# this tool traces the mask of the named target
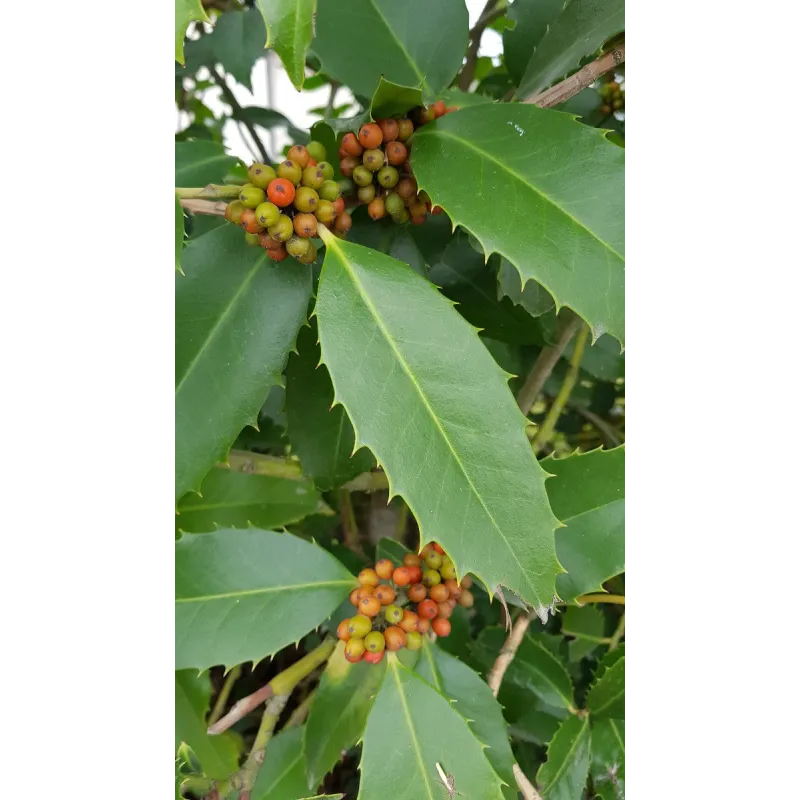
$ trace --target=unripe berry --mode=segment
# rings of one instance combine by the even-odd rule
[[[295,185],[299,184],[302,176],[302,169],[300,165],[289,159],[287,159],[279,164],[276,171],[279,177],[287,180]]]
[[[295,216],[294,221],[294,230],[297,235],[306,238],[314,237],[317,233],[317,219],[312,213],[300,213]]]
[[[430,588],[440,583],[441,581],[441,577],[440,573],[436,570],[432,569],[428,569],[423,572],[423,576],[422,581],[424,585]]]
[[[416,583],[408,587],[407,593],[409,600],[415,603],[418,603],[425,599],[427,595],[427,590],[425,586],[420,583]]]
[[[363,586],[370,586],[377,587],[380,582],[379,576],[375,570],[371,568],[363,568],[358,576],[359,583]]]
[[[440,583],[435,585],[431,586],[429,594],[434,601],[438,603],[443,603],[449,599],[449,592],[446,586]]]
[[[311,157],[306,147],[298,144],[291,147],[287,154],[287,159],[292,161],[298,165],[303,169],[306,168]]]
[[[471,588],[473,584],[473,580],[469,575],[465,575],[461,580],[461,584],[462,588],[467,589]]]
[[[268,227],[275,224],[277,222],[281,215],[280,209],[273,203],[268,201],[260,204],[255,210],[257,220],[262,227]]]
[[[369,204],[375,199],[376,189],[372,183],[368,185],[359,187],[357,194],[358,200],[365,204]]]
[[[404,608],[402,617],[398,624],[400,628],[407,632],[416,630],[419,618],[417,614]]]
[[[391,624],[399,624],[404,617],[404,610],[397,605],[391,604],[384,609],[384,615],[386,620]]]
[[[278,246],[280,247],[266,250],[266,253],[269,258],[274,261],[279,262],[283,261],[284,259],[288,257],[288,253],[283,245]]]
[[[398,120],[398,138],[401,142],[406,140],[414,133],[414,126],[411,120],[406,118]]]
[[[334,224],[334,229],[341,233],[345,233],[351,229],[352,225],[352,217],[346,212],[342,211],[335,219]],[[340,202],[344,205],[342,197],[333,204],[335,205]]]
[[[351,637],[359,638],[363,639],[372,629],[372,622],[370,618],[361,614],[357,614],[357,615],[348,620],[348,630]]]
[[[419,603],[417,607],[417,615],[423,619],[432,619],[437,616],[439,611],[438,604],[432,600],[428,598]]]
[[[442,557],[439,553],[434,550],[425,557],[425,563],[428,568],[436,570],[442,565]],[[413,213],[412,208],[408,209]]]
[[[441,637],[447,637],[451,631],[451,625],[450,620],[440,617],[433,620],[431,624],[434,632]]]
[[[377,196],[368,204],[368,214],[374,221],[382,218],[386,215],[385,202],[383,196]]]
[[[268,185],[267,193],[269,200],[277,206],[282,208],[291,205],[295,196],[295,188],[291,181],[283,178],[277,178]]]
[[[351,663],[357,663],[363,659],[366,649],[363,638],[352,638],[346,643],[344,653],[347,661]]]
[[[308,250],[305,255],[297,257],[298,261],[303,264],[311,264],[316,260],[318,252],[316,246],[309,240],[305,240],[309,242],[310,246]]]
[[[391,586],[385,585],[381,585],[376,588],[374,595],[383,606],[388,606],[396,599],[396,592]]]
[[[396,214],[393,214],[392,217],[393,221],[398,224],[403,224],[409,220],[410,216],[406,208],[404,208]]]
[[[333,203],[336,215],[336,217],[344,213],[345,209],[344,197],[339,197]]]
[[[614,110],[619,110],[621,109],[623,105],[623,101],[620,99],[614,99],[612,103],[612,106]]]
[[[242,211],[240,225],[247,233],[258,233],[261,229],[257,221],[254,210],[247,208]]]
[[[371,184],[373,177],[372,172],[364,165],[359,165],[353,170],[352,177],[356,184],[362,187]]]
[[[433,547],[432,543],[428,543],[420,550],[420,556],[423,561],[429,553],[433,551]]]
[[[346,619],[340,622],[337,628],[337,635],[340,640],[344,641],[348,641],[350,637],[350,634],[348,626],[350,619]]]
[[[379,147],[383,140],[383,135],[379,126],[374,123],[367,123],[358,131],[358,142],[364,149],[373,149]]]
[[[379,560],[375,565],[374,569],[379,578],[385,580],[389,580],[393,574],[394,568],[393,562],[389,559],[384,558]]]
[[[380,602],[376,596],[363,596],[359,603],[359,609],[360,613],[368,617],[375,617],[380,611],[382,607]]]
[[[367,650],[374,653],[383,651],[386,646],[386,643],[384,638],[384,634],[378,631],[373,631],[365,636],[364,642]]]
[[[443,116],[447,112],[447,108],[445,104],[442,100],[438,100],[433,104],[432,109],[436,118]]]
[[[263,203],[266,198],[265,191],[254,186],[249,186],[247,185],[242,187],[239,198],[244,207],[250,209],[255,209],[259,204]]]
[[[295,208],[303,212],[312,213],[315,211],[319,198],[318,194],[314,189],[307,186],[302,186],[297,189],[294,202]]]
[[[381,169],[385,161],[385,157],[383,151],[379,149],[371,149],[364,152],[362,159],[363,165],[372,172],[376,172]]]
[[[288,253],[296,259],[300,259],[306,256],[313,246],[312,241],[296,236],[292,236],[286,243],[286,249]]]
[[[226,205],[225,219],[238,226],[241,222],[242,213],[245,208],[240,200],[234,200]]]
[[[340,171],[346,178],[350,178],[353,174],[355,167],[362,166],[359,160],[352,156],[348,156],[340,161]]]
[[[409,584],[410,580],[410,576],[408,568],[403,566],[394,570],[392,579],[396,586],[405,586]]]
[[[423,640],[422,635],[418,632],[413,630],[406,632],[406,648],[412,651],[415,651],[421,649],[423,645]]]
[[[324,180],[318,191],[320,197],[331,202],[333,202],[341,196],[341,190],[337,182],[330,180]]]
[[[302,186],[311,188],[317,190],[321,187],[325,180],[324,172],[317,166],[312,166],[308,165],[303,171],[301,177],[301,182]]]
[[[381,130],[384,142],[391,142],[397,138],[399,131],[398,121],[389,118],[387,119],[383,119],[376,121]]]
[[[474,596],[471,591],[463,588],[460,595],[457,599],[458,604],[466,608],[471,608],[474,604]]]
[[[249,245],[259,245],[259,234],[255,233],[245,233],[245,242]]]
[[[454,598],[458,598],[463,590],[459,585],[455,579],[446,579],[444,583],[448,590],[451,597]]]
[[[293,228],[291,219],[287,216],[281,215],[278,221],[273,225],[268,228],[269,233],[272,238],[280,242],[285,242],[292,236]]]
[[[424,635],[430,631],[431,625],[430,619],[420,617],[418,620],[417,627],[418,632]]]
[[[384,631],[385,645],[388,650],[392,651],[396,651],[405,646],[407,640],[406,633],[399,626],[390,626]]]
[[[454,607],[450,605],[449,600],[448,601],[442,602],[438,604],[438,612],[437,617],[447,619],[452,615]]]
[[[322,162],[326,160],[327,156],[327,152],[326,149],[322,143],[317,141],[310,141],[306,147],[310,157],[318,162]]]
[[[363,659],[364,661],[374,665],[380,663],[383,659],[385,655],[386,650],[382,650],[378,652],[366,652]]]
[[[599,109],[602,114],[607,115],[612,113],[612,108],[611,106],[607,104],[602,104]]]
[[[407,199],[417,194],[417,182],[412,178],[403,178],[396,184],[396,191],[403,199]]]
[[[332,222],[336,215],[336,212],[333,203],[324,199],[320,199],[314,212],[319,222],[327,225]]]
[[[324,161],[317,164],[316,169],[322,173],[324,181],[333,180],[334,176],[334,167],[328,162]]]
[[[444,561],[439,569],[441,575],[443,579],[447,580],[456,579],[456,572],[454,564],[448,559]]]
[[[410,567],[415,566],[420,566],[422,562],[420,556],[414,553],[406,553],[403,558],[403,565]],[[387,211],[391,211],[388,207],[389,202],[389,198],[393,194],[389,194],[386,199],[387,205]]]
[[[387,144],[385,152],[386,153],[386,157],[390,165],[398,166],[404,163],[409,155],[406,147],[402,142],[397,141]]]
[[[249,181],[258,188],[266,190],[270,182],[276,178],[277,174],[274,169],[270,166],[256,162],[252,164],[247,173]]]
[[[341,148],[343,150],[350,156],[355,157],[359,157],[363,154],[364,148],[359,142],[355,134],[349,131],[343,138]]]
[[[378,172],[377,178],[380,185],[387,189],[395,186],[399,180],[399,174],[396,168],[392,166],[383,166]]]

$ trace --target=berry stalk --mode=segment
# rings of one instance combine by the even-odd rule
[[[238,185],[226,185],[211,184],[200,188],[175,188],[175,192],[178,198],[183,199],[234,199],[239,197],[242,187]]]

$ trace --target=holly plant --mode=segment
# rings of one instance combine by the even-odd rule
[[[624,9],[622,0],[489,0],[471,28],[465,0],[176,0],[176,294],[175,797],[209,800],[296,800],[313,797],[412,800],[531,798],[570,800],[624,798]],[[327,96],[304,131],[281,109],[241,102],[264,52],[298,90]],[[225,152],[230,130],[237,128],[253,156],[245,163]],[[492,37],[502,55],[485,57],[479,45]]]

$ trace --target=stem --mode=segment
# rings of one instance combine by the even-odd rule
[[[230,450],[227,463],[218,465],[236,471],[252,474],[265,475],[272,477],[277,477],[300,481],[304,479],[300,463],[289,459],[252,452],[237,450]]]
[[[208,728],[208,735],[217,735],[227,730],[233,725],[264,702],[278,696],[288,696],[298,683],[328,659],[335,647],[336,641],[331,638],[326,638],[320,645],[293,665],[277,675],[266,685],[250,695],[240,700],[219,720]]]
[[[605,438],[609,447],[615,447],[620,445],[621,441],[615,428],[604,419],[587,408],[570,402],[567,404],[592,424]]]
[[[241,779],[240,799],[247,792],[251,791],[254,785],[259,771],[265,759],[267,745],[272,737],[279,718],[289,698],[289,694],[274,696],[267,702],[257,734],[250,752],[244,764],[238,774]]]
[[[404,544],[407,527],[409,510],[408,506],[402,498],[398,498],[399,502],[398,514],[396,522],[395,534],[394,539]]]
[[[227,203],[223,201],[214,201],[198,199],[180,199],[181,207],[195,214],[211,215],[224,217],[227,209]]]
[[[325,118],[330,117],[333,113],[336,95],[341,85],[338,81],[332,80],[330,84],[330,93],[325,112]]]
[[[237,665],[227,675],[207,721],[209,727],[219,720],[227,704],[233,685],[241,674],[241,665]]]
[[[220,88],[227,102],[232,108],[234,117],[242,122],[248,131],[260,154],[264,163],[269,163],[270,159],[263,144],[257,134],[253,125],[246,117],[241,106],[224,78],[215,67],[208,66],[209,71],[214,80]]]
[[[312,703],[316,693],[316,688],[305,697],[305,698],[292,713],[286,723],[283,729],[299,726],[304,722],[308,715]]]
[[[512,768],[516,781],[524,800],[542,800],[541,796],[529,780],[524,774],[518,764],[515,763]]]
[[[473,79],[477,63],[481,38],[488,24],[495,18],[492,14],[501,15],[506,9],[499,9],[500,14],[493,10],[498,0],[488,0],[478,20],[469,33],[469,44],[465,63],[461,70],[458,81],[458,88],[464,91],[468,91]]]
[[[531,621],[535,617],[535,612],[528,612],[520,615],[514,623],[510,632],[495,662],[487,676],[487,683],[491,689],[494,696],[497,697],[502,682],[507,669],[513,660]]]
[[[568,344],[582,323],[581,319],[575,315],[564,328],[556,344],[543,348],[538,357],[518,394],[517,399],[518,406],[523,414],[527,415],[541,390]]]
[[[562,384],[542,424],[537,431],[532,442],[532,448],[536,454],[546,445],[555,431],[555,427],[577,381],[589,330],[587,325],[583,324],[577,336],[573,353],[570,359],[568,369]]]
[[[589,603],[596,603],[625,604],[625,596],[603,593],[592,593],[580,596],[576,599],[576,604],[581,605]],[[555,605],[568,605],[564,602],[560,602]]]
[[[339,490],[340,504],[340,511],[342,519],[342,525],[344,536],[344,543],[350,550],[356,553],[362,552],[359,532],[351,499],[350,492],[343,488]]]
[[[210,184],[201,188],[176,188],[175,192],[179,199],[231,199],[238,198],[242,187],[234,185],[224,185]]]
[[[621,616],[617,627],[613,634],[609,643],[609,651],[613,651],[619,644],[625,630],[625,611]]]

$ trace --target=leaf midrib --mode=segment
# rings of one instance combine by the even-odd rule
[[[544,790],[545,792],[555,785],[558,780],[564,772],[570,762],[570,757],[572,753],[581,739],[588,730],[588,725],[584,722],[577,736],[575,737],[567,751],[566,755],[557,769],[555,774],[550,782]]]
[[[427,131],[423,130],[416,135],[419,137],[439,135],[443,137],[450,138],[458,142],[494,163],[518,181],[529,187],[536,193],[579,227],[585,231],[618,259],[624,263],[624,257],[619,253],[607,242],[600,238],[597,234],[576,218],[551,197],[543,191],[525,179],[491,154],[449,131],[438,129],[434,131]]]
[[[621,696],[624,695],[625,690],[624,681],[622,688],[611,695],[607,701],[603,705],[594,708],[590,708],[590,712],[596,716],[600,714]],[[595,692],[602,682],[604,678],[610,674],[618,664],[624,664],[624,656],[609,668],[607,670],[598,681],[593,688]],[[587,698],[587,707],[588,705],[588,701],[592,693]],[[619,673],[621,670],[617,670]]]
[[[617,504],[624,503],[625,498],[621,497],[593,507],[572,516],[560,518],[567,528],[570,522],[608,508],[609,507]]]
[[[182,505],[178,508],[179,514],[186,512],[201,512],[209,510],[213,510],[256,507],[256,508],[267,507],[293,507],[299,505],[305,507],[304,503],[290,501],[288,500],[274,500],[270,498],[260,498],[262,499],[231,502],[222,502],[203,505],[186,506]],[[316,502],[310,507],[315,508]]]
[[[562,689],[546,674],[534,663],[523,659],[518,662],[519,666],[538,675],[555,690],[557,694],[562,700],[566,700],[567,708],[571,703],[572,698],[564,695]],[[540,646],[532,640],[528,639],[527,643],[542,652],[547,654],[557,666],[563,668],[562,666],[546,648]],[[568,680],[569,680],[568,673],[564,672]]]
[[[387,30],[395,41],[408,62],[421,82],[421,87],[431,89],[425,77],[420,71],[417,65],[402,42],[395,33],[393,28],[378,7],[376,0],[370,0],[371,5],[374,7],[377,14],[380,18]]]
[[[280,592],[293,591],[304,589],[324,588],[338,586],[353,586],[354,580],[343,579],[339,580],[269,587],[265,587],[260,589],[246,590],[208,595],[175,598],[175,603],[180,604],[194,602],[204,602],[238,597],[251,596]]]

